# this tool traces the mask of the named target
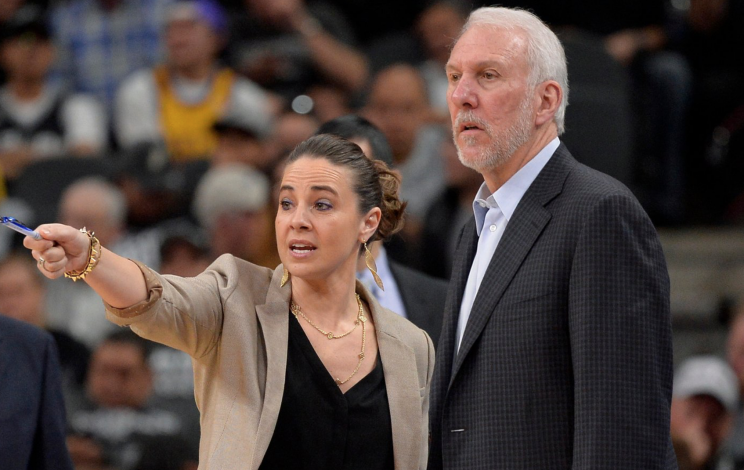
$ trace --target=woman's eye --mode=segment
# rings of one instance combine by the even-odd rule
[[[290,206],[291,206],[291,202],[287,200],[282,200],[280,203],[282,210],[289,210]]]
[[[332,207],[329,203],[325,202],[316,202],[315,204],[315,208],[318,210],[323,211],[331,209]]]

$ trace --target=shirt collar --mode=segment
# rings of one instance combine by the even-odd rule
[[[533,158],[498,189],[495,193],[491,194],[485,182],[481,186],[475,198],[473,205],[477,233],[480,235],[486,214],[490,209],[499,209],[508,223],[514,213],[521,199],[554,153],[560,144],[560,140],[557,136],[550,142]]]

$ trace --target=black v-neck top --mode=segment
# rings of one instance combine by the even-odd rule
[[[390,470],[394,469],[392,430],[389,406],[381,360],[378,353],[374,370],[343,394],[323,364],[296,318],[290,312],[287,363],[284,393],[276,427],[260,469],[265,470],[342,470]]]

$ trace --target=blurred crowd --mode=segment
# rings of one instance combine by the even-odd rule
[[[273,269],[279,262],[274,239],[275,188],[285,155],[329,120],[351,113],[365,117],[383,132],[389,144],[389,160],[402,176],[402,197],[409,203],[405,229],[384,247],[394,262],[448,280],[458,230],[472,214],[472,201],[483,179],[460,164],[451,138],[444,69],[450,47],[471,9],[491,2],[444,0],[377,1],[297,0],[1,0],[0,5],[0,215],[16,217],[31,226],[56,221],[93,230],[103,245],[117,253],[143,262],[164,274],[196,275],[224,252]],[[557,31],[567,51],[571,92],[563,140],[579,160],[621,180],[634,191],[658,227],[740,223],[744,215],[744,56],[744,3],[733,0],[627,0],[619,3],[582,0],[521,0],[500,3],[531,9]],[[190,358],[179,352],[145,342],[106,321],[100,299],[83,283],[44,282],[30,257],[16,253],[22,237],[4,229],[0,234],[0,311],[51,331],[59,347],[69,431],[68,445],[78,469],[195,469],[199,415],[194,403]],[[744,469],[744,320],[742,313],[731,324],[728,361],[702,355],[682,364],[675,380],[672,427],[681,468]]]

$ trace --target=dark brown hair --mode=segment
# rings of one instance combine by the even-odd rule
[[[403,225],[403,216],[406,203],[399,199],[400,177],[397,173],[389,169],[385,163],[379,160],[372,160],[366,156],[358,145],[340,137],[329,134],[320,134],[311,137],[299,144],[288,157],[287,163],[291,163],[302,157],[322,158],[333,164],[349,169],[354,176],[352,187],[359,200],[359,211],[364,214],[374,207],[379,207],[381,211],[381,219],[376,232],[366,241],[385,240],[400,230]]]

